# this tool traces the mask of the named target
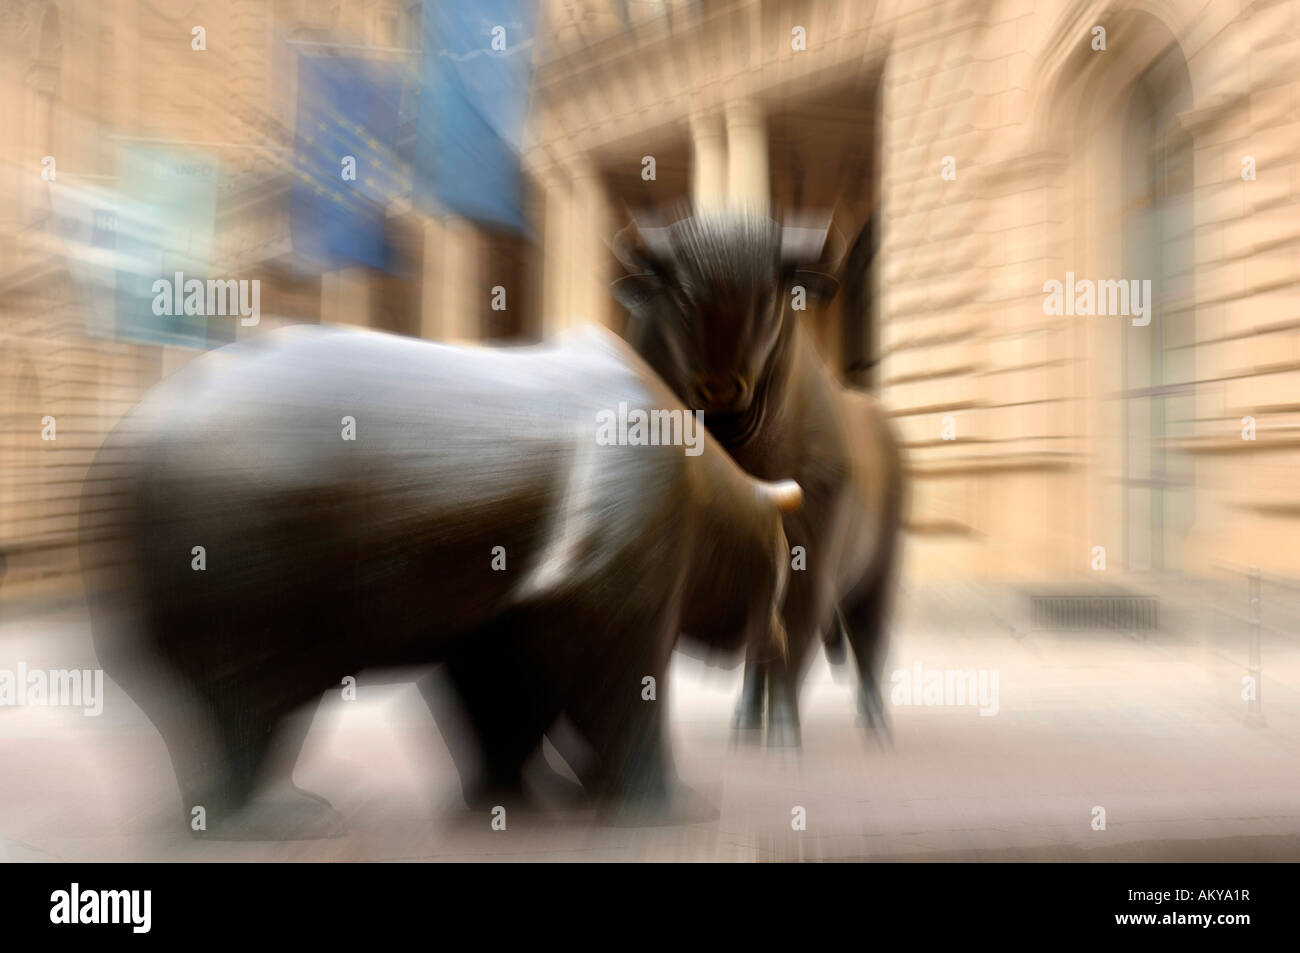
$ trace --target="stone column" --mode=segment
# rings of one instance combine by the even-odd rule
[[[609,327],[612,310],[609,284],[612,278],[608,264],[611,258],[607,243],[611,237],[612,221],[605,187],[598,168],[592,163],[584,162],[575,167],[573,179],[573,204],[571,282],[574,290],[572,322],[576,324],[591,323]]]
[[[442,284],[443,318],[447,341],[476,341],[482,339],[483,329],[482,315],[489,302],[489,289],[483,286],[483,271],[484,239],[477,226],[464,219],[452,217],[444,225],[444,245],[442,258],[444,265],[444,280]]]
[[[728,102],[726,109],[727,147],[727,204],[733,208],[742,208],[764,214],[770,211],[770,191],[768,146],[762,108],[755,100],[744,98]]]
[[[322,276],[321,323],[368,328],[373,326],[373,314],[371,278],[368,268],[361,266],[343,268],[325,272]]]
[[[420,337],[429,340],[438,340],[442,338],[440,287],[442,279],[441,260],[443,231],[441,219],[429,216],[423,223],[423,236],[421,294]]]
[[[421,308],[421,336],[426,339],[446,341],[476,341],[482,337],[482,314],[488,303],[489,289],[481,286],[483,239],[476,225],[454,215],[439,219],[431,219],[425,224]]]
[[[692,199],[697,210],[703,211],[720,209],[725,203],[728,185],[727,150],[728,146],[721,116],[715,111],[698,111],[692,115],[690,123],[693,155],[692,182]]]
[[[545,211],[543,261],[543,309],[541,319],[542,337],[551,337],[575,323],[571,276],[571,252],[574,214],[571,184],[566,174],[557,170],[545,177]]]

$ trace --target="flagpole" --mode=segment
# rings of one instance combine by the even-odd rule
[[[116,134],[111,134],[108,138],[115,140],[160,144],[193,146],[217,148],[235,148],[258,149],[269,151],[292,152],[291,148],[266,145],[261,143],[219,142],[135,136]]]
[[[415,48],[385,47],[362,44],[354,44],[330,41],[314,41],[298,39],[287,39],[286,44],[294,46],[325,47],[339,49],[389,53],[412,54],[422,53],[423,49]]]

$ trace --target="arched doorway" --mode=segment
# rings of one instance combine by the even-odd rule
[[[1152,280],[1150,324],[1143,328],[1132,327],[1120,334],[1123,368],[1123,411],[1124,563],[1131,570],[1178,571],[1182,569],[1182,549],[1192,522],[1192,460],[1172,448],[1176,437],[1189,434],[1194,411],[1195,352],[1194,313],[1188,306],[1193,265],[1192,162],[1191,138],[1177,118],[1191,106],[1191,90],[1186,65],[1178,45],[1172,44],[1134,81],[1123,122],[1123,219],[1121,241],[1124,276]]]
[[[1058,280],[1071,271],[1079,281],[1137,283],[1147,315],[1079,314],[1064,318],[1073,408],[1071,428],[1079,437],[1086,464],[1071,493],[1079,567],[1088,565],[1093,546],[1105,546],[1108,569],[1140,573],[1181,571],[1193,517],[1193,461],[1173,446],[1191,429],[1195,412],[1195,310],[1192,305],[1195,274],[1192,137],[1180,118],[1194,108],[1195,94],[1185,55],[1171,28],[1149,12],[1110,10],[1096,17],[1107,25],[1107,50],[1095,49],[1069,20],[1043,59],[1043,71],[1050,76],[1037,105],[1037,141],[1051,171],[1045,184],[1062,189],[1064,216],[1048,240],[1060,250]]]

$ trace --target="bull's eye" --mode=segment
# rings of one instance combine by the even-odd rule
[[[684,321],[690,316],[691,310],[689,302],[685,294],[679,289],[675,287],[669,287],[669,295],[676,311],[680,317]]]

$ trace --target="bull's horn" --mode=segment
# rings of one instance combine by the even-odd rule
[[[844,233],[837,224],[832,223],[828,231],[825,247],[823,251],[823,259],[831,272],[837,272],[843,263],[848,251],[848,240]]]
[[[803,504],[803,494],[800,486],[795,480],[782,480],[773,482],[757,482],[758,489],[761,496],[775,505],[780,512],[785,513],[796,512]]]
[[[649,216],[633,216],[630,222],[616,233],[608,244],[614,256],[629,272],[638,273],[648,272],[657,273],[663,270],[664,264],[671,256],[671,244],[668,227],[644,224]]]
[[[635,221],[632,221],[616,233],[609,245],[615,258],[630,271],[642,271],[642,265],[636,250],[639,238]]]

